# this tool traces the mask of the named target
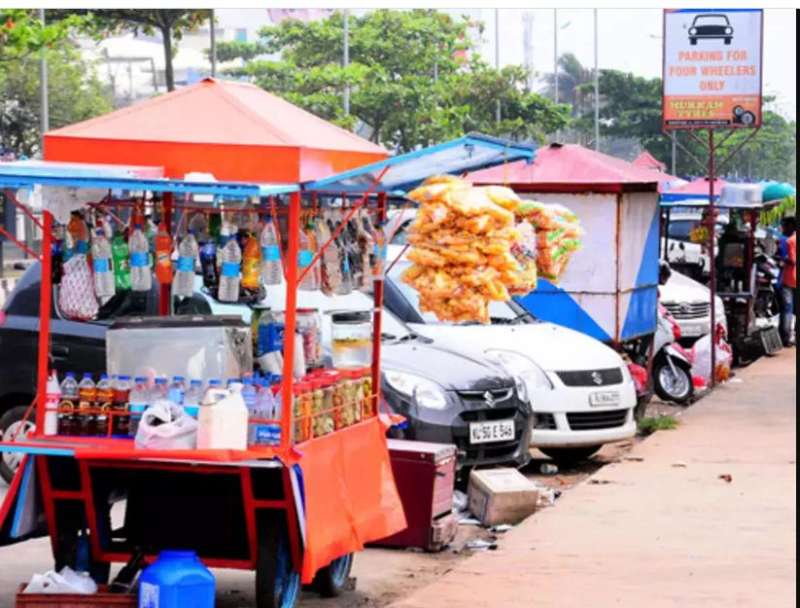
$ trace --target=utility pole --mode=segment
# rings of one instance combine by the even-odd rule
[[[216,64],[217,62],[216,47],[215,24],[214,9],[210,9],[209,25],[210,45],[211,78],[216,76]]]
[[[534,85],[533,56],[533,13],[527,10],[523,15],[523,39],[524,65],[526,72],[526,87],[528,91],[532,91]]]
[[[677,174],[676,170],[677,162],[677,145],[676,139],[677,133],[674,129],[671,132],[671,175],[676,176]]]
[[[558,104],[559,94],[558,62],[558,16],[557,9],[553,8],[554,28],[554,103]]]
[[[594,145],[594,150],[599,151],[600,138],[599,119],[599,79],[598,46],[598,11],[595,7],[593,14],[594,20]]]
[[[44,142],[44,134],[49,128],[49,114],[48,91],[48,75],[46,59],[46,53],[45,48],[42,48],[40,56],[40,110],[41,150],[43,154]],[[45,9],[38,9],[42,28],[45,28]]]
[[[343,13],[343,67],[347,68],[349,64],[349,10],[344,8]],[[343,104],[344,102],[344,111],[345,115],[350,115],[350,87],[349,82],[345,81]]]
[[[500,70],[499,51],[500,47],[499,42],[499,9],[495,8],[495,64],[496,70]],[[502,118],[501,111],[501,103],[499,97],[496,101],[496,122],[499,124]]]

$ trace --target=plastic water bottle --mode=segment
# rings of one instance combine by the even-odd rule
[[[129,290],[131,287],[131,276],[128,244],[121,233],[117,233],[113,238],[111,243],[115,284],[117,290]]]
[[[139,291],[150,292],[152,285],[152,277],[149,262],[149,244],[140,224],[136,224],[129,240],[130,261],[131,273],[131,288],[135,291]]]
[[[115,279],[111,265],[112,255],[111,245],[106,237],[102,228],[98,228],[95,233],[95,237],[92,243],[92,256],[94,273],[95,291],[98,298],[104,303],[110,299],[115,293]]]
[[[198,379],[192,379],[184,396],[183,406],[186,413],[196,419],[197,419],[199,411],[199,405],[203,398],[202,381]]]
[[[298,258],[298,269],[301,274],[308,269],[298,288],[302,290],[317,290],[320,286],[320,281],[319,264],[311,265],[316,249],[316,244],[312,228],[308,228],[300,231],[298,246],[299,247]]]
[[[178,256],[172,289],[173,295],[183,297],[191,297],[194,291],[194,275],[195,263],[198,253],[198,246],[193,234],[190,231],[181,241],[178,247]]]
[[[44,435],[55,435],[58,431],[58,427],[59,407],[61,399],[61,392],[56,372],[53,369],[46,385],[45,408]]]
[[[258,394],[254,385],[253,380],[249,378],[244,378],[241,393],[248,411],[249,428],[248,431],[248,444],[255,444],[256,431],[256,424],[254,420],[260,417],[260,412],[257,407],[258,403]]]
[[[150,403],[152,404],[159,400],[167,400],[169,387],[166,377],[157,377],[152,388],[150,396]]]
[[[260,238],[260,242],[262,257],[262,282],[266,285],[276,285],[281,283],[283,273],[281,261],[279,244],[276,231],[272,219],[268,217],[261,232]]]
[[[60,386],[60,391],[61,397],[58,415],[58,434],[63,435],[70,435],[75,433],[75,423],[79,400],[78,385],[74,372],[67,372]]]
[[[134,385],[129,397],[129,410],[130,414],[129,437],[135,437],[143,414],[145,410],[150,404],[150,392],[147,386],[147,378],[140,376],[134,377]]]
[[[177,405],[183,405],[186,388],[185,377],[178,375],[174,375],[168,389],[168,399]]]
[[[218,296],[219,300],[225,302],[238,302],[239,297],[240,277],[240,267],[242,259],[241,250],[234,236],[227,234],[227,231],[223,231],[222,239],[225,243],[220,253],[221,263]]]

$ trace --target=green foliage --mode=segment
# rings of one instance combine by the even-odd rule
[[[648,435],[661,430],[675,430],[679,425],[679,421],[671,415],[662,415],[657,417],[647,417],[640,420],[638,424],[639,431],[643,434]]]
[[[39,151],[40,143],[39,53],[33,55],[29,54],[14,61],[0,62],[0,146],[14,151],[16,155],[33,155]],[[94,74],[93,67],[81,59],[79,53],[67,44],[47,50],[49,114],[50,128],[56,128],[108,112],[112,109],[110,98]]]
[[[239,58],[248,61],[266,52],[264,46],[258,42],[232,41],[223,41],[216,44],[216,57],[218,61],[224,62]]]
[[[338,12],[323,20],[306,23],[292,19],[263,29],[258,43],[224,46],[225,59],[241,58],[250,59],[260,54],[280,53],[280,61],[255,60],[233,73],[250,79],[263,88],[342,126],[352,129],[361,123],[371,134],[371,139],[398,151],[406,151],[461,135],[474,130],[521,139],[540,139],[566,124],[569,114],[568,106],[556,106],[542,96],[524,91],[525,74],[523,68],[512,66],[495,71],[474,55],[467,22],[433,10],[392,11],[377,10],[349,20],[349,66],[343,67],[343,16]],[[346,86],[350,87],[350,116],[344,113],[343,94]],[[497,99],[501,105],[503,121],[497,123],[495,118]]]
[[[774,226],[778,225],[783,217],[791,215],[796,215],[796,196],[789,196],[776,205],[764,211],[760,215],[760,224],[764,226]]]
[[[36,10],[24,9],[2,9],[0,13],[0,62],[16,61],[22,59],[38,52],[44,48],[52,48],[66,38],[72,28],[82,25],[83,21],[80,17],[74,16],[68,19],[42,25]]]
[[[593,71],[583,66],[574,54],[566,53],[558,57],[558,70],[559,102],[570,104],[572,108],[572,115],[576,117],[588,109],[590,110],[593,97]],[[549,98],[555,98],[555,77],[553,73],[549,73],[544,76],[547,86],[543,94]]]

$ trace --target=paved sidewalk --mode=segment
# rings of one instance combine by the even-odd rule
[[[555,507],[540,512],[506,535],[497,551],[475,555],[435,582],[395,604],[392,608],[497,607],[509,608],[634,607],[794,607],[796,598],[796,409],[796,350],[791,349],[739,371],[734,382],[723,386],[687,411],[678,430],[659,432],[634,448],[625,461],[604,467],[589,481],[565,494]],[[732,482],[718,478],[730,474]]]

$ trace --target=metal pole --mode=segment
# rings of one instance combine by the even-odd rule
[[[292,397],[294,381],[293,375],[294,341],[296,326],[296,313],[298,278],[298,263],[301,201],[299,193],[292,193],[289,198],[287,236],[287,247],[285,261],[286,283],[286,296],[285,313],[283,377],[281,388],[281,429],[280,446],[285,449],[292,444]]]
[[[49,113],[48,90],[48,75],[46,59],[46,53],[45,48],[42,48],[40,58],[40,111],[41,147],[42,155],[44,150],[44,133],[49,130]],[[45,9],[39,9],[39,15],[42,27],[45,28]]]
[[[709,200],[707,224],[708,230],[708,246],[710,265],[710,300],[711,340],[712,344],[711,353],[711,369],[710,388],[715,387],[716,353],[716,313],[715,309],[716,291],[716,263],[714,250],[715,240],[715,220],[716,206],[714,200],[716,171],[715,160],[714,130],[710,128],[708,134],[709,159],[708,163],[709,193]]]
[[[211,76],[216,77],[216,67],[217,61],[215,27],[215,22],[214,9],[210,9],[209,25],[210,45]]]
[[[343,13],[343,67],[347,68],[349,64],[349,10],[344,8]],[[344,91],[344,111],[345,115],[350,115],[350,87],[349,82],[346,81]]]
[[[558,104],[559,94],[558,62],[558,26],[557,9],[553,9],[554,23],[554,95],[554,103]]]
[[[495,9],[495,68],[499,71],[500,67],[499,54],[500,50],[499,39],[499,9]],[[499,97],[496,101],[496,122],[500,123],[502,118],[501,109],[501,103]]]
[[[598,10],[594,8],[594,96],[594,142],[595,140],[594,150],[599,151],[600,138],[599,117],[599,85],[598,40]]]
[[[37,403],[35,420],[36,424],[36,434],[41,436],[44,432],[45,401],[50,349],[50,325],[52,301],[52,277],[51,273],[52,253],[52,235],[53,217],[49,211],[43,211],[43,230],[41,254],[40,304],[37,361]]]
[[[677,140],[676,142],[677,135],[676,131],[672,131],[671,134],[671,173],[673,176],[677,175],[676,169],[677,161]]]

